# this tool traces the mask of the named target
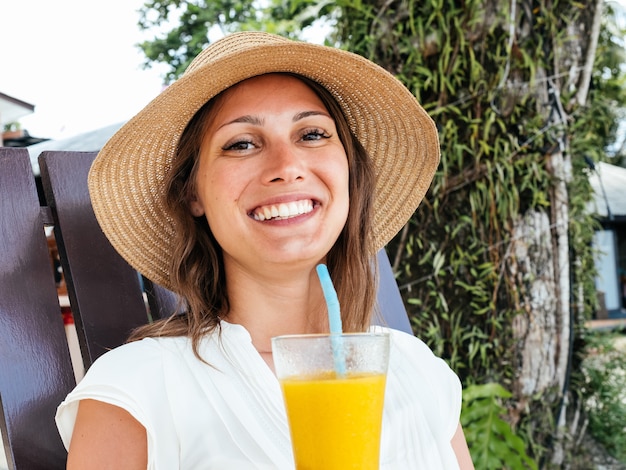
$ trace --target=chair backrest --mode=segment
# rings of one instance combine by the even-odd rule
[[[9,468],[22,469],[62,469],[65,464],[65,452],[55,427],[54,416],[56,407],[75,384],[72,366],[44,230],[44,219],[39,202],[27,150],[0,148],[0,396],[2,416],[0,423]]]
[[[43,152],[39,158],[40,171],[46,200],[54,218],[54,234],[56,239],[72,312],[74,316],[84,363],[87,369],[95,359],[111,348],[123,343],[133,328],[146,323],[147,319],[145,302],[140,294],[142,290],[139,276],[116,252],[100,230],[91,206],[87,185],[87,173],[97,152]]]
[[[53,417],[58,405],[75,384],[75,373],[69,346],[44,229],[45,224],[53,228],[82,356],[81,365],[87,368],[104,352],[123,343],[131,330],[153,318],[163,318],[177,309],[176,295],[144,279],[119,256],[101,232],[92,209],[87,188],[87,172],[97,152],[43,152],[39,158],[41,179],[46,205],[41,207],[28,154],[25,149],[0,148],[0,397],[2,416],[0,422],[9,468],[18,470],[65,469],[66,454],[56,430]],[[380,277],[378,296],[382,317],[378,322],[410,333],[410,324],[386,254],[382,249],[378,256]]]

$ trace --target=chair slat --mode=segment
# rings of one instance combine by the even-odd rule
[[[376,322],[386,326],[413,334],[409,319],[395,278],[392,269],[388,256],[384,248],[379,251],[377,256],[379,268],[379,282],[377,294],[377,302],[383,319]]]
[[[51,207],[55,225],[55,233],[71,306],[75,321],[85,367],[89,367],[94,360],[108,350],[124,343],[132,329],[147,322],[147,313],[137,272],[120,257],[105,237],[96,220],[90,201],[87,184],[87,174],[97,152],[77,152],[51,151],[42,153],[39,158],[41,176],[47,203]]]
[[[26,149],[0,148],[0,396],[3,418],[0,422],[9,467],[18,470],[51,470],[65,468],[66,453],[55,427],[54,418],[56,408],[75,384],[73,371],[42,220],[31,164]]]
[[[150,313],[152,320],[163,319],[175,314],[180,313],[183,306],[179,303],[178,296],[171,291],[157,284],[146,278],[143,278],[144,287],[149,305]]]

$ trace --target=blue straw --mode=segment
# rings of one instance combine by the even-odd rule
[[[346,371],[345,356],[343,349],[342,339],[341,334],[343,333],[339,301],[326,265],[320,263],[316,268],[320,281],[327,306],[331,338],[331,344],[333,352],[333,356],[336,372],[341,376],[345,375]]]

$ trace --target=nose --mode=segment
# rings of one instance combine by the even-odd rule
[[[302,155],[288,143],[280,143],[282,144],[272,146],[267,157],[267,164],[264,173],[264,180],[269,183],[280,182],[291,182],[303,179],[304,175],[304,163]]]

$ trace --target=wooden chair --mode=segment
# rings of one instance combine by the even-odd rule
[[[0,397],[1,407],[0,426],[9,468],[17,470],[52,470],[65,468],[66,454],[53,420],[56,408],[76,383],[74,368],[61,313],[61,307],[44,227],[53,227],[81,352],[81,366],[88,368],[96,358],[108,350],[122,344],[131,330],[153,318],[160,318],[176,310],[176,298],[172,293],[142,278],[116,253],[100,230],[92,210],[86,184],[87,172],[97,152],[43,152],[39,159],[41,179],[46,205],[41,206],[28,153],[25,149],[0,148]],[[379,254],[381,280],[378,294],[384,323],[392,327],[410,332],[410,325],[386,254],[383,250]]]

